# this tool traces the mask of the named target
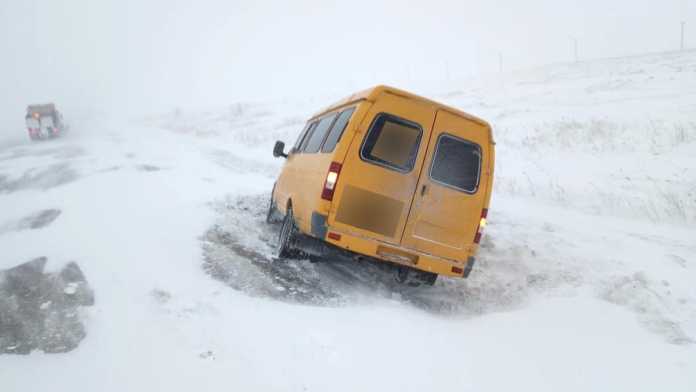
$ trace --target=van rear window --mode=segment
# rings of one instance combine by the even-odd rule
[[[436,149],[432,163],[430,173],[432,180],[443,185],[468,193],[475,193],[478,187],[480,175],[481,163],[481,150],[480,146],[472,142],[464,140],[448,134],[441,134],[438,139]]]
[[[356,108],[352,107],[341,112],[338,117],[327,137],[321,150],[324,153],[332,152],[340,139],[355,109]]]
[[[416,123],[385,113],[380,113],[374,119],[361,150],[361,158],[401,172],[408,172],[413,169],[418,151],[422,133],[421,127]]]
[[[335,119],[337,115],[334,112],[334,114],[323,118],[319,121],[312,134],[308,136],[309,140],[302,152],[309,153],[314,153],[318,152],[321,145],[327,133]]]

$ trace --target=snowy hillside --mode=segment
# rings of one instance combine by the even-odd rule
[[[497,142],[495,192],[478,262],[468,280],[441,278],[432,288],[406,288],[391,283],[377,265],[272,261],[276,229],[263,223],[269,192],[282,162],[270,156],[274,140],[294,141],[306,118],[335,98],[310,97],[292,102],[237,103],[203,112],[180,109],[134,121],[76,124],[65,138],[43,143],[13,143],[0,146],[0,271],[45,255],[48,271],[58,271],[69,261],[77,262],[94,292],[94,305],[79,310],[87,335],[75,350],[62,354],[0,355],[0,389],[4,391],[75,390],[275,390],[282,391],[563,390],[696,391],[696,92],[696,51],[563,64],[450,84],[452,88],[416,91],[491,121]]]

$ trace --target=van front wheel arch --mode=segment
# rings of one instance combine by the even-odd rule
[[[296,247],[296,243],[298,234],[298,230],[294,220],[294,218],[291,206],[288,207],[279,232],[277,252],[279,258],[296,258],[299,256],[299,252]]]
[[[267,223],[272,224],[278,223],[282,221],[281,219],[281,215],[277,208],[276,204],[274,200],[274,193],[276,184],[274,184],[270,197],[269,205],[266,220]]]

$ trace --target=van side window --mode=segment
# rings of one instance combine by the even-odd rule
[[[352,107],[342,111],[335,122],[328,135],[321,150],[324,153],[333,152],[343,133],[355,109],[356,108]]]
[[[308,153],[314,153],[318,152],[321,145],[336,116],[335,112],[334,114],[325,117],[320,120],[312,133],[309,137],[309,139],[306,145],[303,149],[303,152]]]
[[[300,152],[304,151],[309,140],[310,139],[313,132],[317,125],[317,121],[316,121],[312,123],[311,123],[308,129],[303,133],[302,138],[298,147],[296,151]]]
[[[457,189],[467,193],[475,193],[478,187],[481,167],[481,150],[480,146],[472,142],[464,140],[448,134],[440,134],[438,140],[430,171],[430,176],[432,180],[443,185]]]
[[[303,129],[299,135],[293,147],[293,151],[298,151],[299,148],[303,140],[309,129],[312,125],[313,123],[308,122]]]
[[[361,158],[392,169],[403,172],[408,172],[413,169],[418,151],[423,129],[416,123],[385,113],[379,113],[374,119],[361,149]]]

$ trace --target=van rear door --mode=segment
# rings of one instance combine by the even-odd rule
[[[331,227],[338,230],[395,244],[400,244],[425,154],[435,114],[433,107],[425,103],[384,91],[372,104],[356,131],[343,163],[331,206],[328,222]]]
[[[40,125],[39,120],[32,116],[26,118],[26,125],[28,129],[39,129],[40,127]]]
[[[41,116],[40,121],[40,125],[42,129],[49,130],[53,128],[54,127],[54,123],[53,118],[51,115],[44,115],[46,116]]]
[[[487,126],[445,110],[438,110],[428,146],[427,156],[419,180],[402,241],[404,247],[450,259],[464,261],[471,252],[484,205],[490,177],[489,172],[490,133]]]

